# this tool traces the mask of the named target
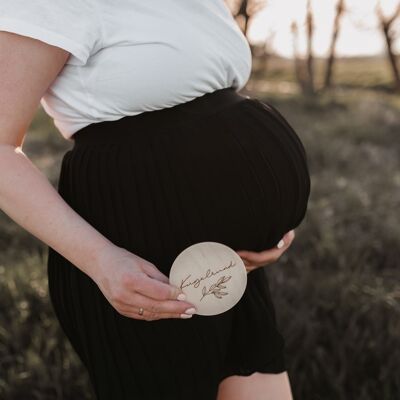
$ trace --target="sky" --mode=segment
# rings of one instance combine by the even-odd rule
[[[274,52],[287,57],[293,57],[293,38],[290,28],[292,21],[297,21],[299,28],[299,43],[300,51],[304,54],[306,42],[304,24],[306,8],[306,0],[267,0],[267,7],[255,16],[251,22],[248,35],[250,42],[255,43],[267,40],[271,43]],[[337,44],[337,52],[339,56],[372,55],[382,54],[385,50],[384,37],[377,27],[377,20],[374,10],[377,0],[347,0],[347,11],[342,20],[342,29]],[[312,4],[315,17],[314,51],[317,56],[325,56],[328,52],[337,0],[313,0]],[[382,7],[386,15],[391,14],[400,0],[381,0]],[[395,50],[400,52],[400,18],[398,18],[396,26],[399,37],[395,44]]]

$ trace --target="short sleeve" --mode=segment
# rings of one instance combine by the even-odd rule
[[[96,0],[37,0],[33,1],[21,0],[0,0],[0,31],[6,31],[30,37],[61,48],[71,53],[66,64],[84,65],[101,40],[101,26],[96,6]]]

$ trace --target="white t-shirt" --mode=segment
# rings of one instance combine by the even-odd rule
[[[224,0],[119,0],[115,1],[95,0],[0,0],[0,30],[12,32],[31,37],[64,49],[71,53],[66,64],[41,100],[42,107],[54,119],[54,123],[64,138],[69,139],[74,132],[93,122],[116,120],[128,115],[170,107],[193,99],[206,93],[232,86],[239,90],[244,87],[250,75],[252,63],[250,47]]]

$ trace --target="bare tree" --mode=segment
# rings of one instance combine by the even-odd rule
[[[315,95],[314,70],[314,58],[312,45],[314,33],[313,14],[311,6],[311,0],[307,0],[307,11],[305,24],[306,26],[307,50],[306,58],[304,61],[300,56],[298,46],[298,26],[296,22],[292,22],[291,29],[293,36],[294,62],[296,78],[303,93],[307,95]]]
[[[400,73],[396,55],[393,48],[394,43],[396,36],[393,27],[395,21],[400,15],[400,2],[397,7],[391,16],[386,16],[384,15],[380,1],[379,0],[376,9],[380,27],[385,38],[386,45],[388,58],[390,63],[393,75],[394,81],[395,90],[400,91]]]
[[[307,0],[307,13],[306,18],[307,40],[307,70],[308,76],[306,92],[309,94],[315,94],[314,71],[314,60],[313,49],[312,45],[314,33],[314,21],[313,13],[311,5],[311,0]]]
[[[232,13],[236,20],[237,19],[242,20],[242,29],[245,36],[247,37],[249,24],[250,19],[256,14],[263,9],[266,5],[266,0],[240,0],[236,12]]]
[[[336,59],[336,45],[340,30],[340,25],[341,19],[345,11],[345,0],[338,0],[336,7],[336,12],[335,16],[333,29],[330,46],[329,54],[326,66],[324,82],[324,88],[329,88],[332,84],[332,80],[334,63]]]
[[[302,92],[305,93],[307,90],[307,79],[305,75],[304,65],[302,62],[300,55],[298,43],[298,25],[294,20],[291,25],[291,31],[293,35],[293,47],[294,65],[295,75]]]

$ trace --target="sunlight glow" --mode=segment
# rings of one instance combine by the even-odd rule
[[[304,24],[306,9],[306,0],[268,0],[266,8],[258,13],[250,23],[248,39],[253,43],[268,41],[276,53],[288,57],[292,57],[293,53],[292,36],[290,28],[292,21],[296,21],[299,27],[300,50],[303,54],[306,45]],[[382,54],[385,50],[384,40],[382,34],[378,28],[378,21],[374,11],[377,0],[346,0],[347,11],[342,19],[342,28],[337,44],[337,52],[339,56],[372,55]],[[314,12],[315,33],[314,40],[314,51],[317,56],[326,56],[329,47],[337,0],[313,0],[312,5]],[[391,15],[399,2],[399,0],[381,0],[382,7],[386,15]],[[400,18],[397,18],[396,29],[400,36]],[[395,46],[396,51],[400,51],[400,37]]]

